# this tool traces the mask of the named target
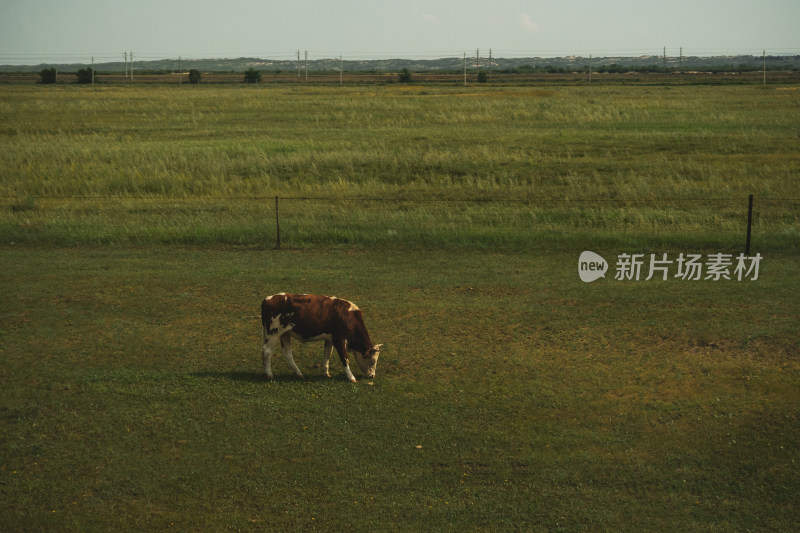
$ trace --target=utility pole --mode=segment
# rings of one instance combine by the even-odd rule
[[[306,49],[305,54],[305,80],[307,83],[308,79],[308,53]]]
[[[764,49],[763,51],[763,57],[762,55],[763,61],[763,85],[766,85],[766,53]]]
[[[664,45],[663,54],[663,66],[664,74],[666,74],[667,70],[666,50],[666,48]]]
[[[134,64],[133,53],[134,52],[130,51],[130,77],[131,81],[133,81],[134,73]]]
[[[491,82],[492,74],[492,50],[490,47],[489,52],[489,79]]]
[[[340,85],[343,85],[343,68],[342,55],[340,55]]]
[[[680,47],[679,64],[679,72],[682,71],[682,47]]]
[[[464,52],[463,66],[464,72],[464,85],[466,88],[467,84],[467,76],[466,57],[466,53]]]
[[[93,86],[94,84],[94,57],[92,57],[91,60],[91,82]]]
[[[476,49],[476,68],[477,74],[479,77],[480,73],[480,58],[479,49],[480,48]]]
[[[178,71],[179,81],[179,85],[182,85],[182,71],[181,56],[179,56],[179,67]]]
[[[297,53],[297,73],[298,79],[300,78],[301,74],[300,52],[300,51],[298,48]]]
[[[589,83],[593,82],[592,81],[592,54],[590,54],[589,61]]]
[[[123,53],[124,57],[124,65],[125,73],[124,75],[127,80],[128,74],[128,62],[127,51],[126,51]]]

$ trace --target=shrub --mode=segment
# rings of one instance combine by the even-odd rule
[[[196,69],[191,69],[188,75],[188,79],[191,84],[199,84],[201,80],[201,73]]]
[[[410,83],[412,80],[412,76],[408,69],[407,68],[403,68],[400,72],[398,78],[400,83]]]
[[[253,68],[251,66],[244,74],[244,83],[257,83],[261,81],[261,73]]]
[[[77,83],[82,84],[87,84],[93,82],[93,70],[90,68],[85,68],[77,71]]]
[[[40,83],[45,84],[52,84],[56,83],[57,77],[57,73],[55,68],[48,69],[43,69],[40,73]]]

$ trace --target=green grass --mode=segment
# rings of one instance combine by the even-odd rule
[[[623,241],[648,247],[654,239],[667,245],[689,238],[712,247],[741,247],[748,194],[755,194],[759,243],[769,249],[796,248],[800,241],[796,177],[800,163],[797,147],[800,95],[793,87],[511,87],[459,88],[382,86],[337,88],[279,87],[39,87],[3,86],[0,167],[0,242],[52,244],[167,243],[263,244],[274,240],[274,197],[310,197],[330,200],[285,205],[284,241],[295,246],[322,244],[428,244],[462,246],[464,242],[529,249],[553,233],[574,242],[623,236]]]
[[[558,88],[522,91],[517,88],[469,89],[350,88],[342,89],[197,87],[108,88],[104,89],[2,86],[4,120],[3,193],[18,195],[265,195],[332,191],[418,189],[427,194],[430,187],[496,191],[504,197],[510,187],[547,198],[639,198],[644,195],[682,197],[746,195],[777,196],[796,191],[786,179],[798,168],[795,149],[799,94],[781,87]]]
[[[797,361],[798,263],[790,257],[766,257],[756,282],[579,282],[573,252],[515,253],[345,249],[290,251],[161,247],[64,249],[5,247],[0,258],[2,352],[0,514],[7,530],[263,529],[499,530],[792,530],[796,522],[800,429],[800,366]],[[265,381],[260,370],[258,303],[264,295],[282,290],[332,293],[360,303],[374,341],[386,344],[373,383],[347,384],[335,362],[332,380],[321,379],[321,344],[299,346],[295,358],[309,379],[298,381],[281,357],[274,364],[277,380]]]
[[[514,198],[504,201],[368,199],[282,198],[279,206],[281,246],[293,249],[345,244],[359,246],[521,250],[563,248],[571,249],[604,245],[639,250],[692,248],[713,251],[742,251],[746,240],[747,198],[728,202],[689,201],[684,203],[595,205],[581,202],[543,205]],[[5,225],[0,230],[4,243],[68,246],[79,244],[102,245],[144,245],[155,244],[206,245],[229,244],[274,247],[276,243],[275,199],[270,197],[257,199],[121,199],[21,200],[5,210]],[[752,242],[758,250],[785,253],[798,250],[800,244],[795,203],[756,199]]]
[[[800,104],[795,86],[551,87],[161,87],[0,87],[0,419],[0,522],[4,530],[292,530],[781,531],[797,528],[800,403],[797,171]],[[323,380],[321,345],[298,346],[295,357],[308,380],[296,380],[281,357],[274,362],[276,381],[264,380],[260,366],[259,299],[278,291],[327,293],[354,300],[363,310],[374,342],[385,344],[376,379],[351,385],[339,374]],[[758,281],[615,281],[612,275],[588,285],[578,279],[577,258],[587,248],[611,260],[620,253],[739,253],[744,246],[747,194],[756,195],[752,250],[763,255]],[[280,196],[282,250],[275,250],[275,196]]]

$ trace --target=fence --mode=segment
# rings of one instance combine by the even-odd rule
[[[502,199],[482,197],[463,199],[390,199],[378,197],[348,199],[349,202],[390,202],[396,204],[400,202],[411,202],[419,204],[457,204],[484,205],[501,204],[505,206],[516,205],[548,210],[565,209],[569,211],[575,210],[608,209],[627,209],[631,210],[644,209],[664,211],[679,206],[683,210],[703,211],[709,207],[717,219],[745,220],[743,236],[745,253],[749,255],[751,250],[754,215],[755,196],[751,193],[746,200],[701,198],[690,199],[628,200],[609,200],[599,201],[595,199],[562,199],[530,197],[526,198],[506,198]],[[765,218],[772,218],[774,223],[780,221],[788,224],[797,230],[799,199],[761,198],[760,202],[762,206],[769,209]],[[281,197],[276,195],[274,199],[275,205],[275,249],[281,249],[281,202],[317,202],[330,200],[317,197]],[[688,226],[695,225],[689,221]]]
[[[0,243],[103,244],[113,243],[230,244],[269,246],[277,249],[324,245],[439,246],[462,248],[533,248],[545,245],[577,245],[591,241],[622,242],[643,246],[688,244],[742,250],[800,248],[800,199],[746,197],[732,198],[585,199],[553,198],[535,196],[501,197],[488,195],[467,197],[369,196],[328,198],[316,196],[249,196],[200,198],[138,197],[0,197]]]

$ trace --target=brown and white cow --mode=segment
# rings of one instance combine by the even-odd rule
[[[330,378],[329,363],[332,348],[335,347],[343,364],[347,378],[352,382],[357,382],[349,367],[348,349],[355,353],[358,364],[364,374],[369,378],[374,378],[381,345],[373,345],[364,324],[362,312],[355,304],[339,298],[317,295],[280,293],[264,299],[261,306],[262,326],[262,360],[267,377],[272,378],[271,357],[280,344],[288,363],[298,377],[304,377],[292,358],[291,347],[292,337],[303,342],[324,340],[324,375]]]

